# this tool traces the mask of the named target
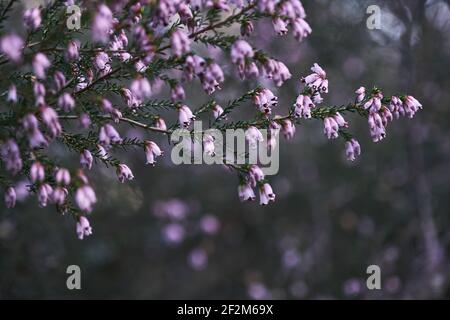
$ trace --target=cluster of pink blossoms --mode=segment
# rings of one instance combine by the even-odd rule
[[[142,149],[147,163],[153,166],[164,152],[155,141],[128,139],[117,125],[131,125],[156,134],[170,134],[175,126],[189,128],[198,113],[187,105],[184,84],[198,79],[206,94],[213,97],[216,91],[221,89],[226,76],[222,65],[211,57],[198,55],[192,48],[203,42],[217,46],[228,53],[240,79],[266,77],[278,88],[292,77],[287,65],[260,50],[256,50],[244,39],[253,32],[255,15],[270,18],[276,35],[286,35],[290,29],[293,37],[300,42],[312,32],[300,0],[207,0],[111,1],[110,4],[89,2],[83,3],[82,12],[94,10],[86,29],[90,29],[91,42],[76,38],[78,34],[68,29],[50,30],[51,25],[42,19],[41,11],[63,12],[73,1],[69,0],[48,5],[44,8],[32,8],[23,12],[24,36],[13,31],[0,35],[0,67],[6,66],[20,71],[22,76],[1,81],[0,102],[9,108],[0,117],[7,128],[0,137],[0,156],[4,173],[0,175],[6,206],[10,208],[16,204],[15,180],[27,178],[30,193],[36,194],[39,205],[43,207],[53,203],[61,213],[72,213],[76,220],[76,231],[80,240],[93,233],[87,217],[98,200],[86,174],[98,162],[114,167],[119,181],[123,183],[134,178],[133,172],[128,165],[113,157],[117,147],[135,146]],[[252,91],[251,99],[256,108],[257,116],[253,122],[227,123],[231,127],[246,129],[246,139],[251,147],[265,140],[259,129],[268,129],[267,147],[273,151],[280,131],[287,140],[295,135],[295,125],[301,119],[323,119],[325,135],[332,140],[349,126],[340,111],[331,107],[321,113],[315,113],[316,105],[323,102],[322,94],[328,93],[327,73],[316,63],[311,74],[301,79],[305,87],[287,116],[272,115],[273,109],[278,107],[278,99],[273,89],[259,87]],[[374,90],[367,99],[365,89],[359,88],[357,100],[350,108],[367,110],[371,134],[375,142],[384,138],[386,123],[401,115],[412,117],[421,106],[412,96],[402,96],[385,99],[379,90]],[[259,194],[260,204],[265,205],[275,200],[275,195],[262,170],[258,165],[245,165],[237,168],[241,181],[238,191],[240,200],[255,200],[255,188]],[[53,143],[63,144],[78,155],[80,168],[70,171],[55,160],[48,148]],[[166,119],[146,108],[156,103],[153,99],[165,84],[170,90],[170,98],[160,103],[173,110],[174,120],[172,125],[166,125]],[[227,114],[233,110],[223,108],[213,99],[208,108],[214,119],[213,126],[220,122],[228,121]],[[360,154],[360,146],[356,139],[346,136],[346,152],[348,159],[353,160]],[[219,30],[235,23],[241,24],[241,36],[231,38]],[[202,140],[204,151],[211,156],[215,153],[213,136],[205,135]],[[58,14],[48,14],[46,19],[54,19]],[[65,124],[74,120],[77,125]],[[43,40],[48,34],[55,35]]]

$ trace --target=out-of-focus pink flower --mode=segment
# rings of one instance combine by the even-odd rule
[[[12,187],[8,187],[5,192],[4,196],[5,204],[7,208],[12,208],[15,206],[16,200],[16,192],[14,188]]]
[[[109,36],[113,27],[113,15],[109,7],[105,4],[100,4],[97,9],[93,23],[91,28],[92,32],[92,37],[94,41],[105,43],[109,41]]]
[[[41,53],[38,53],[34,56],[32,64],[33,66],[33,71],[37,78],[41,79],[45,79],[46,75],[46,69],[50,67],[51,65],[50,61],[49,60],[45,54]]]
[[[32,183],[40,182],[44,181],[45,177],[45,172],[44,167],[40,162],[36,161],[31,165],[30,170],[30,179]]]
[[[17,63],[21,61],[22,55],[22,50],[24,46],[24,42],[22,38],[17,35],[13,33],[3,36],[0,40],[0,51],[4,53],[8,58]]]
[[[263,141],[264,141],[264,139],[262,134],[260,130],[254,126],[249,126],[245,132],[245,138],[248,142],[250,147],[251,148],[255,149],[257,146],[257,144]]]
[[[339,126],[335,119],[332,117],[326,117],[324,120],[324,133],[327,137],[329,139],[334,139],[338,137]]]
[[[171,101],[175,103],[175,102],[180,100],[184,100],[186,96],[182,85],[178,83],[172,87],[171,90],[170,97],[171,95]]]
[[[15,85],[12,85],[9,87],[7,100],[11,102],[16,103],[17,101],[17,90]]]
[[[65,53],[65,57],[67,61],[77,61],[79,58],[79,49],[80,45],[78,40],[70,40],[68,43],[67,48]]]
[[[87,185],[81,186],[83,187],[78,188],[75,194],[75,200],[79,208],[83,211],[87,212],[91,212],[92,210],[93,205],[97,202],[97,199],[94,191],[91,186]]]
[[[284,119],[281,124],[282,125],[281,130],[281,131],[286,139],[290,139],[293,138],[294,135],[296,130],[294,125],[291,120],[287,119]]]
[[[32,8],[27,10],[26,10],[23,15],[23,20],[26,26],[32,30],[36,30],[40,26],[42,21],[41,14],[39,8]]]
[[[9,172],[13,175],[15,175],[23,168],[23,164],[20,153],[19,147],[14,139],[8,139],[7,141],[1,144],[0,151],[1,158],[6,169]]]
[[[70,93],[66,92],[65,91],[58,99],[58,106],[66,112],[68,112],[72,111],[75,107],[75,101]]]
[[[68,170],[64,168],[61,168],[57,170],[55,174],[55,180],[57,184],[62,185],[69,185],[71,180],[70,174]]]
[[[93,161],[93,157],[90,151],[86,149],[81,153],[80,158],[80,162],[81,166],[89,170],[92,168]]]
[[[349,161],[353,161],[361,154],[361,150],[359,142],[355,139],[353,138],[346,142],[345,146],[345,150],[346,156]]]
[[[41,106],[40,110],[43,123],[46,125],[49,130],[51,137],[56,137],[60,135],[62,131],[62,128],[58,118],[58,115],[54,109],[50,107],[45,106]]]
[[[212,235],[216,234],[219,230],[220,226],[220,222],[219,221],[215,216],[211,215],[206,215],[201,219],[200,224],[201,229],[204,233]]]
[[[181,29],[177,29],[172,33],[171,38],[171,46],[172,52],[176,57],[180,57],[184,54],[189,52],[190,50],[190,41],[188,36],[185,31]]]
[[[205,250],[200,248],[198,248],[190,252],[188,260],[190,266],[194,269],[199,271],[204,269],[207,265],[208,261],[208,256]]]

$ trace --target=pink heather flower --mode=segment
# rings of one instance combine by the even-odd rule
[[[346,156],[349,161],[353,161],[361,154],[361,150],[359,142],[355,139],[353,138],[345,143],[345,150]]]
[[[205,60],[201,57],[197,55],[190,55],[186,57],[186,59],[184,67],[184,78],[187,80],[191,80],[195,77],[193,76],[203,73],[206,64]]]
[[[68,190],[65,188],[58,186],[53,191],[51,196],[52,202],[58,205],[63,205],[65,201],[68,194]]]
[[[38,190],[38,201],[40,206],[42,207],[46,207],[48,203],[49,200],[53,201],[52,200],[53,189],[52,188],[49,184],[45,183],[41,185]]]
[[[243,66],[239,65],[238,68],[238,72],[241,79],[250,78],[255,78],[259,76],[260,72],[255,62],[248,62]]]
[[[151,164],[153,167],[156,162],[155,158],[163,155],[163,152],[155,142],[151,141],[145,141],[145,150],[146,160],[146,164]]]
[[[356,102],[359,103],[363,101],[365,97],[366,90],[364,86],[363,88],[362,86],[357,90],[355,92],[357,95]]]
[[[23,15],[23,20],[26,26],[32,30],[36,30],[40,26],[42,21],[41,16],[41,14],[39,8],[33,8],[25,11]]]
[[[373,113],[368,115],[368,121],[371,137],[374,142],[378,142],[382,140],[386,135],[385,127],[384,127],[382,118],[381,117],[378,113]]]
[[[308,23],[303,19],[299,18],[292,21],[292,29],[294,37],[297,41],[301,41],[305,38],[310,34],[311,34],[312,30]]]
[[[239,66],[244,66],[247,58],[248,59],[253,58],[254,54],[254,52],[252,48],[246,41],[242,40],[238,40],[232,45],[231,50],[231,59],[233,63]]]
[[[108,42],[110,33],[111,33],[113,26],[113,15],[111,11],[108,6],[104,4],[99,4],[96,14],[93,21],[92,28],[91,26],[93,41],[105,43]]]
[[[329,139],[334,139],[338,137],[339,125],[333,117],[326,117],[324,120],[324,133],[327,137]]]
[[[261,134],[260,130],[253,126],[250,126],[245,132],[245,139],[249,142],[249,146],[254,149],[255,148],[256,148],[258,143],[264,141],[264,139],[262,133]]]
[[[80,216],[78,221],[76,225],[76,231],[77,235],[80,240],[83,240],[85,236],[88,236],[92,234],[92,228],[87,218],[83,216]]]
[[[172,52],[176,57],[180,57],[190,51],[190,40],[187,34],[184,30],[180,29],[177,29],[172,33],[171,38],[171,46]]]
[[[272,188],[269,183],[265,183],[259,188],[260,204],[261,205],[266,205],[270,202],[274,202],[275,200],[275,194],[272,189]]]
[[[256,197],[255,196],[254,192],[250,184],[244,183],[245,184],[240,184],[238,188],[238,194],[241,201],[254,201]]]
[[[294,125],[291,120],[287,119],[284,119],[281,124],[282,126],[281,131],[286,139],[290,139],[293,138],[294,135],[296,130]]]
[[[383,126],[385,126],[386,127],[388,123],[389,122],[393,121],[394,118],[391,112],[388,108],[384,107],[383,107],[381,111],[379,113],[382,119]]]
[[[175,103],[175,102],[180,100],[184,100],[186,96],[185,93],[183,86],[178,83],[172,87],[171,90],[170,94],[171,98],[171,101]]]
[[[259,11],[263,13],[274,14],[275,12],[275,7],[277,3],[277,1],[271,0],[261,0],[257,2],[257,6],[258,10]]]
[[[203,87],[206,93],[211,94],[217,89],[221,90],[220,86],[220,82],[221,84],[224,80],[224,76],[223,72],[221,68],[218,64],[214,63],[211,63],[205,67],[203,72],[199,73],[199,77]]]
[[[97,146],[98,152],[98,156],[103,159],[107,159],[108,158],[108,154],[106,150],[102,145],[98,144]]]
[[[180,126],[184,127],[188,127],[193,119],[194,121],[195,119],[195,117],[189,107],[185,105],[182,105],[182,106],[178,108],[178,120],[180,124]]]
[[[45,104],[45,100],[46,90],[44,85],[38,81],[35,81],[33,84],[33,91],[35,96],[36,102],[36,106],[44,105]]]
[[[278,103],[278,99],[269,89],[265,88],[264,88],[260,90],[253,96],[253,103],[257,106],[260,111],[266,114],[271,114],[271,108],[276,106]]]
[[[285,35],[288,31],[287,27],[287,23],[282,19],[279,17],[275,17],[272,21],[273,26],[275,31],[278,35]]]
[[[50,67],[51,63],[44,53],[38,53],[34,56],[32,64],[33,68],[33,71],[37,78],[41,79],[45,79],[46,75],[46,69]]]
[[[110,72],[111,70],[110,62],[110,58],[106,52],[101,51],[96,54],[96,55],[93,60],[93,64],[96,70],[100,72],[102,73],[100,74],[106,74]]]
[[[27,136],[29,140],[31,148],[40,148],[44,147],[48,145],[48,142],[38,128],[38,120],[33,114],[29,113],[22,119],[22,123],[23,127],[27,134]]]
[[[224,111],[222,107],[219,105],[217,104],[216,103],[212,109],[213,115],[215,119],[217,119],[222,116],[222,115]]]
[[[41,106],[40,110],[43,123],[46,125],[49,130],[51,137],[56,137],[60,135],[62,131],[62,128],[58,119],[58,115],[54,109],[50,107],[42,106]]]
[[[327,93],[328,91],[328,81],[326,78],[326,73],[316,62],[311,69],[313,73],[301,79],[302,82],[308,87],[314,90],[315,91],[317,90],[321,92]]]
[[[59,91],[62,89],[66,86],[66,79],[64,75],[61,71],[56,71],[54,75],[55,90],[58,91]]]
[[[20,153],[19,147],[14,139],[10,139],[5,142],[1,144],[0,151],[1,158],[7,171],[11,173],[12,175],[16,175],[22,168],[23,164]]]
[[[181,22],[186,25],[190,24],[189,23],[193,18],[193,14],[188,4],[182,2],[180,3],[179,4],[177,10],[180,17]]]
[[[121,91],[122,96],[124,99],[128,107],[133,108],[137,108],[141,103],[141,102],[130,90],[126,88],[122,88]]]
[[[75,101],[71,95],[72,94],[65,92],[67,93],[63,93],[58,99],[58,106],[66,112],[69,112],[75,108]]]
[[[257,183],[263,180],[264,180],[264,174],[260,167],[256,165],[251,165],[249,170],[248,175],[249,182],[252,187],[256,187]]]
[[[292,76],[289,70],[283,62],[272,59],[268,59],[264,64],[264,70],[268,78],[273,80],[274,81],[276,86],[280,87],[283,83],[292,77]]]
[[[55,180],[57,184],[62,185],[69,185],[71,180],[70,174],[68,170],[64,168],[61,168],[57,170],[55,174]]]
[[[118,178],[121,183],[124,183],[126,179],[127,180],[131,180],[135,177],[134,176],[131,170],[127,165],[123,164],[119,164],[116,171]]]
[[[104,126],[100,128],[99,138],[100,142],[100,144],[107,146],[111,143],[116,143],[120,144],[123,141],[116,129],[110,124],[105,124]]]
[[[401,116],[405,115],[405,111],[403,107],[403,103],[400,98],[396,97],[397,96],[392,96],[390,101],[389,108],[393,115],[397,119]]]
[[[97,199],[94,191],[91,186],[87,185],[84,185],[76,190],[75,196],[75,200],[79,208],[83,211],[90,213],[93,209],[93,205],[97,202]]]
[[[167,127],[165,122],[163,118],[159,117],[156,119],[155,126],[155,127],[161,130],[167,130]]]
[[[295,105],[294,114],[295,117],[298,117],[306,119],[310,119],[311,117],[311,109],[315,107],[315,105],[311,100],[310,96],[300,94],[297,98]]]
[[[85,168],[89,170],[92,168],[93,161],[93,157],[90,151],[86,149],[81,153],[80,158],[80,165],[84,168]]]
[[[241,25],[240,32],[242,36],[250,36],[252,32],[253,34],[254,28],[254,26],[252,22],[250,21],[243,21]]]
[[[404,99],[403,103],[403,107],[405,111],[409,118],[413,118],[416,112],[420,109],[422,109],[422,104],[416,99],[412,96],[406,96]]]
[[[12,208],[15,206],[17,195],[16,197],[16,192],[14,188],[12,187],[8,187],[5,192],[4,196],[5,204],[7,208]]]
[[[67,48],[65,52],[65,59],[70,62],[79,60],[79,50],[80,44],[78,40],[70,40],[68,43]]]
[[[32,183],[40,182],[44,181],[45,177],[45,171],[44,167],[40,162],[36,161],[31,165],[30,170],[30,179]]]
[[[379,111],[380,111],[382,104],[381,100],[383,97],[384,96],[380,93],[377,93],[364,104],[364,109],[368,110],[371,113],[375,113]]]
[[[4,53],[9,59],[17,63],[21,61],[22,55],[22,50],[24,46],[24,42],[22,38],[13,33],[8,35],[3,36],[0,40],[0,51]]]
[[[136,79],[131,83],[130,89],[134,96],[138,98],[140,100],[144,100],[149,97],[150,97],[152,93],[150,84],[148,80],[145,78],[141,77]]]
[[[348,127],[348,123],[347,122],[342,116],[339,112],[335,112],[337,113],[333,116],[333,118],[339,126],[340,127],[348,128],[346,127]]]
[[[148,68],[148,67],[142,60],[138,60],[135,64],[135,70],[140,73],[144,73]]]
[[[9,101],[15,103],[16,103],[18,98],[17,97],[17,90],[15,85],[12,85],[9,87],[7,101]]]
[[[215,148],[214,141],[215,141],[213,136],[209,134],[205,134],[203,137],[203,141],[204,153],[210,156],[214,156],[215,154]]]

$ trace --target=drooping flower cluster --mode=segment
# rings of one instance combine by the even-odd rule
[[[118,1],[111,6],[104,2],[83,2],[82,11],[92,10],[91,19],[79,19],[84,35],[69,28],[52,28],[71,2],[57,1],[41,7],[35,7],[22,12],[24,31],[6,31],[0,35],[0,72],[13,75],[0,81],[0,119],[4,128],[0,133],[1,184],[4,189],[4,200],[8,208],[16,206],[17,196],[14,185],[26,178],[30,193],[34,193],[41,208],[53,203],[59,212],[72,214],[76,221],[76,232],[80,240],[93,233],[88,217],[97,202],[97,196],[85,172],[101,164],[115,168],[117,179],[122,183],[135,179],[132,170],[124,161],[115,158],[117,149],[141,148],[147,163],[154,166],[157,158],[164,154],[157,141],[157,135],[169,135],[178,127],[185,128],[192,134],[191,122],[203,114],[212,114],[211,127],[223,131],[227,128],[244,129],[246,142],[254,149],[264,142],[270,151],[275,151],[280,131],[287,140],[293,138],[300,120],[316,118],[323,121],[325,134],[329,139],[344,136],[347,159],[354,161],[361,151],[358,141],[347,132],[348,124],[344,117],[346,111],[366,111],[371,134],[375,142],[383,139],[388,121],[403,115],[412,117],[422,105],[411,96],[395,96],[387,100],[377,88],[367,98],[364,87],[358,89],[356,102],[344,107],[315,107],[323,102],[322,95],[328,92],[328,75],[318,64],[314,64],[311,74],[300,79],[303,85],[292,109],[284,116],[274,115],[280,108],[276,90],[259,86],[226,104],[216,102],[215,92],[224,87],[226,78],[232,78],[234,72],[226,64],[229,58],[241,79],[263,77],[271,80],[277,88],[293,77],[285,63],[252,46],[247,38],[253,31],[257,19],[264,17],[271,19],[276,35],[285,35],[291,30],[294,38],[301,41],[312,32],[300,0],[232,0],[142,1]],[[275,195],[260,165],[251,163],[228,166],[237,172],[241,181],[237,192],[242,201],[254,200],[258,192],[261,206],[275,201]],[[185,83],[197,80],[211,100],[197,110],[188,106]],[[66,168],[50,147],[55,144],[65,145],[79,160],[79,168]],[[253,121],[239,121],[228,114],[250,99],[257,108]],[[216,156],[215,137],[206,133],[199,142],[205,155]],[[144,130],[153,136],[144,140],[127,136],[127,125]],[[225,55],[209,54],[198,48],[204,44],[221,49]],[[226,31],[235,24],[240,24],[241,36],[231,36]],[[161,99],[164,85],[169,89],[170,97]],[[179,234],[176,226],[168,229],[167,235]],[[158,111],[162,109],[168,110],[165,120]],[[198,261],[202,259],[198,251],[191,259]],[[269,132],[266,137],[262,133],[263,128]]]

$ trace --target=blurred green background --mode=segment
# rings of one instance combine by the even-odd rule
[[[362,157],[354,163],[348,163],[343,156],[344,141],[329,141],[323,136],[321,123],[313,120],[297,127],[297,134],[292,141],[282,140],[280,173],[270,179],[277,196],[276,203],[261,208],[257,203],[240,203],[237,194],[238,178],[219,166],[174,166],[170,161],[170,147],[163,138],[161,143],[167,154],[155,167],[145,167],[142,151],[125,154],[136,178],[131,184],[119,184],[114,172],[97,164],[95,175],[89,174],[100,199],[90,219],[95,233],[83,241],[76,239],[74,219],[58,215],[53,208],[39,209],[34,198],[24,198],[13,211],[0,208],[0,298],[207,299],[324,299],[449,298],[450,176],[450,1],[436,0],[380,1],[318,0],[303,1],[313,33],[300,46],[291,36],[275,37],[270,22],[259,21],[250,42],[288,64],[293,77],[278,92],[280,103],[278,113],[285,113],[298,93],[300,76],[307,74],[311,65],[316,61],[326,70],[330,81],[330,94],[325,97],[324,105],[338,105],[350,102],[359,86],[379,86],[386,95],[408,92],[419,99],[425,108],[411,120],[403,118],[389,125],[387,139],[377,144],[371,143],[366,120],[349,114],[350,128],[362,145]],[[252,82],[239,83],[231,78],[234,69],[227,67],[228,80],[216,97],[224,103],[254,87]],[[66,288],[66,267],[73,264],[80,265],[82,272],[82,289],[70,291]],[[366,267],[372,264],[381,266],[382,290],[367,290],[366,285]],[[381,30],[369,30],[366,25],[368,5],[378,5],[381,9]],[[188,105],[195,107],[208,100],[197,85],[187,89]],[[59,153],[62,162],[75,164],[78,157],[63,150]],[[250,103],[241,114],[232,115],[234,119],[251,114]],[[130,135],[147,134],[130,131]]]

